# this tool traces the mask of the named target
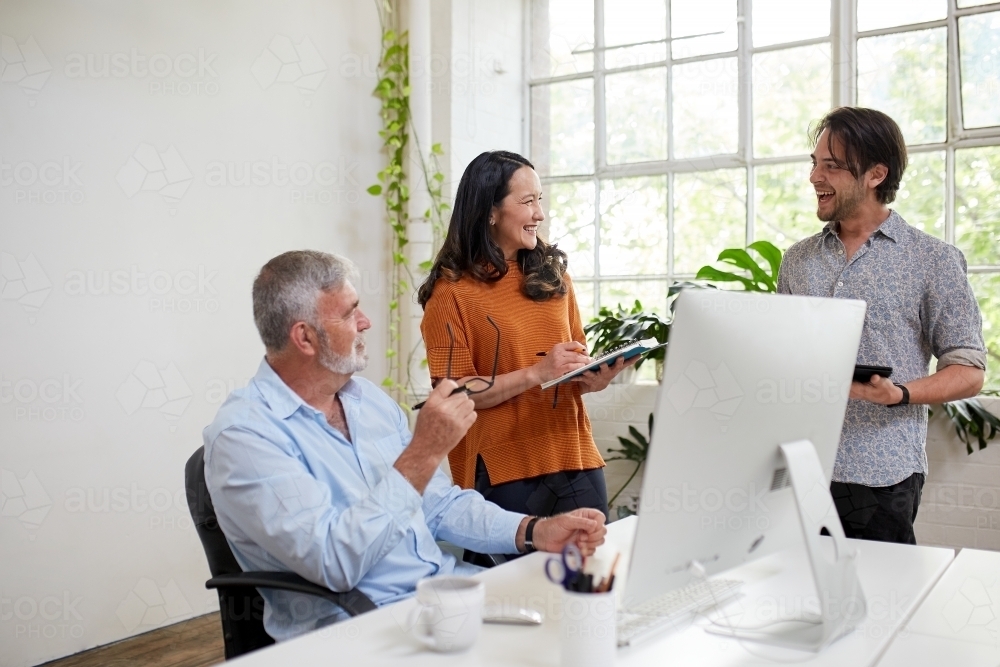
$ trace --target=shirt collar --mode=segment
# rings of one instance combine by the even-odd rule
[[[275,414],[282,419],[286,419],[295,413],[300,407],[315,413],[320,413],[317,409],[307,403],[282,380],[269,364],[263,357],[253,381],[261,395]],[[355,402],[361,401],[362,389],[359,383],[352,377],[341,389],[338,393],[342,400],[349,399]]]
[[[895,210],[890,210],[890,214],[886,220],[872,234],[880,233],[887,238],[896,242],[900,239],[906,224]],[[824,239],[833,234],[835,234],[838,223],[831,221],[826,224],[821,233]]]
[[[902,233],[907,225],[895,210],[891,210],[889,216],[876,231],[896,242],[900,240]]]

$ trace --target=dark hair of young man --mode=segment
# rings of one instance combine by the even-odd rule
[[[876,187],[876,196],[881,204],[885,205],[894,201],[903,174],[907,165],[907,154],[904,137],[897,123],[887,115],[877,110],[858,107],[839,107],[829,112],[811,132],[813,144],[817,143],[824,130],[828,130],[828,148],[840,167],[848,169],[855,179],[859,179],[872,167],[878,164],[886,165],[888,171],[887,177]],[[833,137],[838,139],[844,148],[844,156],[837,155],[833,149]]]
[[[485,152],[476,157],[468,166],[463,174],[456,194],[454,207],[446,237],[428,276],[418,291],[418,302],[424,307],[432,295],[435,283],[441,277],[455,282],[467,273],[481,282],[495,282],[504,277],[508,271],[504,253],[489,234],[489,221],[492,209],[500,204],[510,191],[510,181],[515,172],[524,167],[535,168],[526,158],[512,152],[498,150]],[[567,255],[553,244],[548,244],[538,237],[535,248],[517,250],[517,261],[524,275],[521,291],[533,301],[544,301],[556,295],[563,295],[569,290],[564,277],[567,265]]]

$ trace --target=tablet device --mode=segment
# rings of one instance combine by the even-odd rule
[[[853,382],[869,383],[874,375],[878,375],[884,378],[889,378],[892,373],[892,367],[869,365],[855,365],[854,369],[853,378]]]

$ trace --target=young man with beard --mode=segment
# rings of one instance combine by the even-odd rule
[[[888,115],[871,109],[841,107],[830,112],[814,130],[811,180],[818,200],[817,218],[827,223],[822,231],[791,246],[779,267],[779,293],[865,300],[868,306],[856,363],[892,367],[891,378],[873,376],[869,383],[852,383],[831,489],[847,537],[916,544],[913,527],[928,466],[926,457],[927,405],[975,396],[983,386],[986,357],[980,312],[966,275],[966,260],[958,249],[908,225],[889,205],[894,199],[907,163],[905,143],[899,127]],[[938,359],[936,373],[928,374],[931,355]]]
[[[476,419],[475,403],[450,380],[439,382],[420,412],[411,435],[405,413],[379,386],[355,376],[367,363],[364,334],[371,324],[360,307],[352,265],[343,258],[316,251],[292,251],[273,258],[262,268],[253,285],[254,320],[267,351],[252,382],[232,393],[204,433],[206,480],[219,523],[243,570],[291,571],[338,592],[357,588],[379,606],[410,596],[421,578],[451,574],[473,574],[481,568],[461,563],[438,547],[436,539],[484,553],[509,553],[542,550],[558,552],[571,540],[588,556],[605,539],[604,515],[596,509],[579,509],[544,519],[503,510],[474,491],[458,489],[438,467]],[[265,602],[264,627],[278,641],[342,620],[347,614],[324,599],[291,592],[260,589]]]

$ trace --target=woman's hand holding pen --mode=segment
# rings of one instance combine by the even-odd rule
[[[641,355],[637,355],[626,361],[623,357],[619,357],[613,365],[603,364],[599,365],[599,370],[585,372],[578,376],[574,377],[571,381],[582,384],[581,393],[596,392],[601,391],[607,387],[616,375],[626,368],[634,365],[641,359]]]
[[[565,374],[583,366],[591,361],[590,357],[586,355],[586,349],[584,345],[576,341],[555,344],[532,369],[535,375],[536,385],[558,378]]]

